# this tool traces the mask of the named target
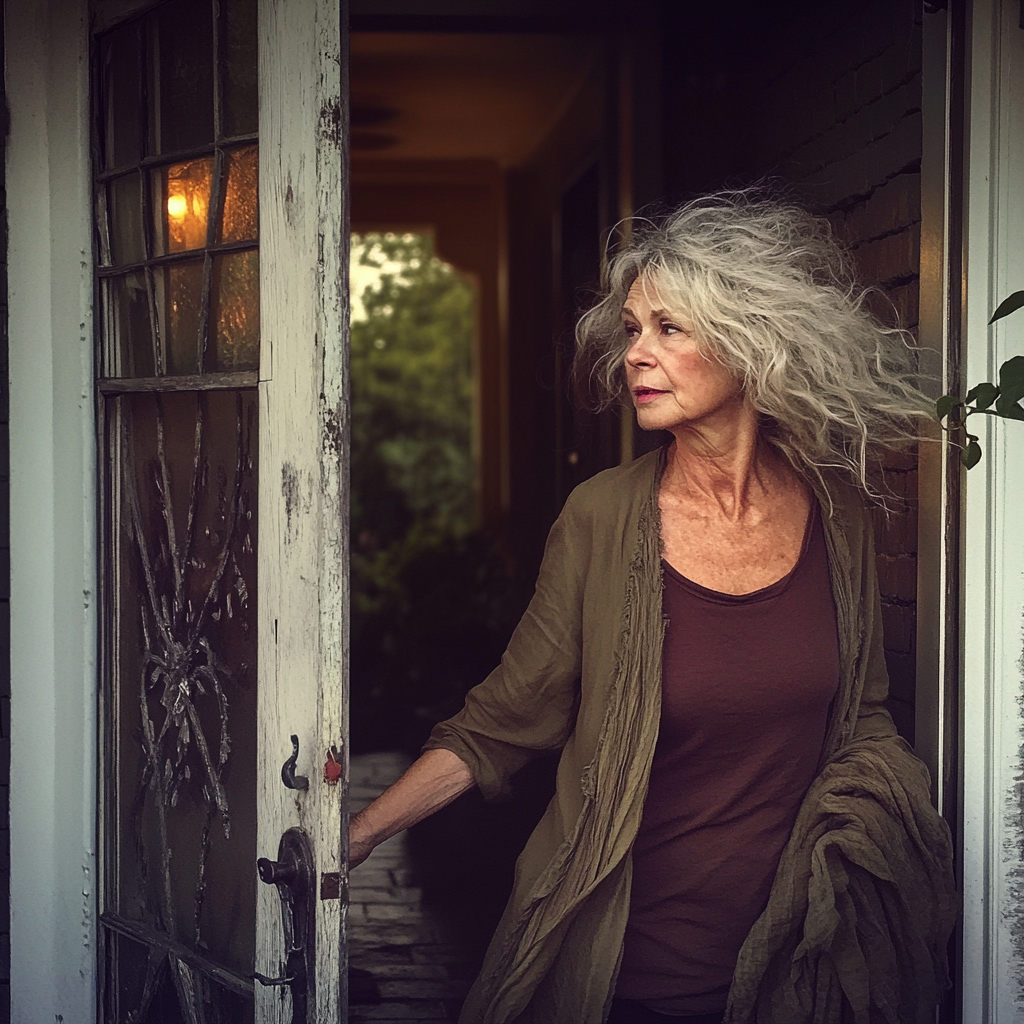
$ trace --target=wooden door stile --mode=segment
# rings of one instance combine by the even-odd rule
[[[327,785],[322,768],[328,748],[343,750],[346,734],[345,712],[347,604],[346,455],[348,439],[347,369],[347,223],[344,198],[341,7],[326,0],[261,0],[259,14],[261,285],[260,432],[260,734],[258,847],[261,856],[275,857],[280,836],[288,827],[301,826],[313,840],[316,863],[316,998],[308,1020],[328,1024],[343,1020],[343,971],[342,900],[320,898],[320,877],[342,872],[343,785]],[[280,905],[272,886],[259,887],[256,971],[279,976],[284,958]],[[290,1008],[275,989],[257,987],[257,1021],[278,1023],[290,1020]],[[309,778],[308,791],[285,789],[280,776],[293,732],[300,740],[298,771]]]

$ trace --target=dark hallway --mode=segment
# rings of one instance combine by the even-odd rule
[[[354,231],[427,231],[438,254],[474,283],[477,307],[473,362],[476,523],[457,560],[429,562],[409,584],[407,606],[432,616],[421,635],[459,623],[437,646],[474,648],[457,671],[428,652],[391,689],[372,677],[382,663],[374,648],[353,651],[353,753],[413,758],[435,722],[456,711],[461,695],[493,666],[529,595],[547,531],[572,487],[602,469],[629,460],[659,443],[614,409],[597,416],[576,410],[569,377],[573,322],[597,289],[602,259],[631,215],[705,192],[766,181],[826,216],[852,249],[864,283],[879,286],[905,327],[916,328],[920,233],[921,71],[919,7],[905,1],[839,9],[805,2],[767,11],[762,5],[673,2],[534,3],[520,0],[481,5],[355,0],[352,5],[352,222]],[[358,1006],[359,1020],[385,1020],[387,1000],[422,988],[422,1012],[453,1012],[509,891],[515,856],[547,801],[554,764],[546,758],[523,772],[511,801],[491,807],[471,793],[391,846],[374,879],[388,882],[377,922],[354,941],[353,963],[379,975],[383,1004]],[[894,717],[904,735],[913,740],[915,678],[916,472],[913,459],[884,467],[891,487],[906,502],[898,513],[876,523]],[[422,948],[403,939],[414,909],[431,939]],[[444,944],[454,968],[438,962],[422,973],[412,964]],[[402,879],[421,892],[400,894]]]

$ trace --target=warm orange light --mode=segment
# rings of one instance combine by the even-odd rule
[[[176,194],[170,194],[167,200],[167,211],[169,216],[176,220],[181,220],[186,216],[188,203],[184,195]]]
[[[168,166],[162,173],[163,180],[156,185],[162,189],[165,197],[166,221],[166,245],[168,253],[201,249],[207,242],[210,187],[213,168],[213,157],[204,157],[185,163]]]

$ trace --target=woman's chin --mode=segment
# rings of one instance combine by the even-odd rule
[[[645,423],[638,418],[637,425],[639,429],[648,432],[663,431],[669,429],[657,423]]]
[[[636,409],[636,414],[637,426],[642,430],[649,431],[669,430],[673,424],[668,421],[668,417],[656,415],[652,410],[646,410],[641,407]]]

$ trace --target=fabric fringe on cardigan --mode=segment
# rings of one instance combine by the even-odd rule
[[[542,961],[552,960],[558,951],[559,937],[552,932],[566,928],[577,909],[628,852],[628,838],[636,831],[625,827],[627,817],[641,815],[660,719],[660,679],[663,638],[660,535],[656,497],[641,512],[637,547],[629,569],[622,623],[616,679],[594,756],[583,777],[584,807],[573,832],[563,843],[534,888],[524,912],[503,947],[501,959],[492,975],[492,991],[485,993],[486,1021],[490,1024],[506,1024],[522,1014],[534,993]],[[643,757],[622,757],[624,751],[647,751]]]

